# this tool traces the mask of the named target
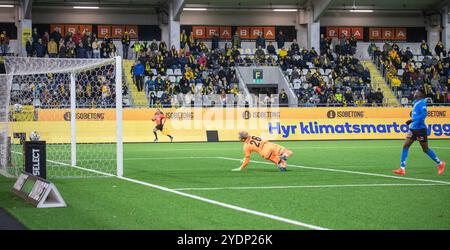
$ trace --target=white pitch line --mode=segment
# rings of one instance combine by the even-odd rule
[[[330,146],[326,147],[288,147],[291,149],[311,150],[320,149],[371,149],[392,148],[400,148],[403,146],[401,145],[397,146],[370,146],[364,147],[352,146],[334,147]],[[158,152],[162,151],[167,152],[168,150],[173,151],[197,151],[200,149],[194,148],[177,148],[173,149],[153,149],[143,150],[145,151]],[[213,151],[232,150],[237,150],[241,151],[242,149],[239,147],[235,147],[231,148],[204,148],[200,150],[203,151]],[[430,148],[443,149],[450,149],[450,147],[432,147]]]
[[[315,188],[334,188],[357,187],[385,187],[408,186],[447,186],[447,184],[422,183],[421,184],[413,183],[387,183],[385,184],[345,184],[339,185],[341,184],[333,185],[312,185],[290,186],[258,186],[250,187],[252,186],[244,187],[216,187],[194,188],[196,187],[188,188],[174,188],[174,190],[181,191],[197,191],[220,190],[241,190],[264,189],[292,189]]]
[[[197,200],[211,204],[242,212],[258,216],[267,218],[281,222],[294,225],[316,230],[330,230],[327,228],[321,227],[314,225],[305,223],[295,220],[289,219],[282,217],[249,209],[225,203],[203,197],[182,192],[162,186],[157,185],[125,177],[118,176],[111,174],[103,172],[76,166],[73,166],[69,164],[47,160],[49,162],[72,167],[112,177],[115,177],[119,179],[157,189],[163,191],[168,192],[182,196]],[[15,152],[13,153],[23,154],[19,152]]]
[[[157,189],[197,200],[216,205],[234,210],[251,214],[258,216],[267,218],[278,221],[311,229],[318,230],[329,230],[325,228],[305,223],[299,221],[293,220],[278,216],[257,211],[225,203],[210,199],[182,192],[176,190],[161,186],[141,181],[125,177],[117,177],[117,178]]]
[[[401,179],[417,181],[428,182],[445,184],[450,185],[450,182],[441,181],[435,180],[423,179],[406,177],[396,176],[381,174],[371,173],[365,172],[355,171],[336,169],[327,168],[311,167],[296,165],[289,164],[286,166],[297,168],[308,169],[324,171],[337,172],[346,173],[364,175],[373,176],[389,178],[397,179]],[[218,157],[221,159],[236,161],[241,161],[241,159],[224,157]],[[251,162],[262,164],[271,165],[273,165],[273,163],[258,161],[256,161],[252,160]]]
[[[172,160],[189,159],[216,159],[219,157],[143,157],[141,158],[125,158],[123,159],[129,161],[138,160]]]
[[[366,147],[288,147],[291,149],[306,149],[304,150],[311,149],[367,149],[388,148],[401,148],[401,144],[400,146],[388,146],[380,147],[382,146]],[[173,149],[149,149],[144,151],[165,151],[165,152],[169,150],[172,151],[196,151],[200,149],[197,148],[177,148]],[[235,147],[231,148],[202,148],[201,150],[212,151],[233,150],[242,150],[242,148],[240,147]]]

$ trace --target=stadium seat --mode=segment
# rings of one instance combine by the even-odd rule
[[[292,75],[292,71],[294,71],[290,68],[289,67],[286,71],[287,75],[290,76]]]
[[[234,94],[227,94],[226,97],[227,103],[233,101],[234,103],[235,98]]]
[[[302,81],[300,80],[302,79],[293,79],[292,83],[293,81],[294,85],[296,83],[300,83],[300,85]]]
[[[158,74],[157,70],[153,68],[154,69],[151,69],[153,75],[158,75]]]
[[[169,69],[171,68],[167,69],[166,74],[169,76],[174,75],[174,73],[173,69]]]
[[[271,103],[274,104],[278,104],[279,102],[279,95],[277,94],[273,94],[269,97],[271,98]]]
[[[302,75],[306,75],[308,73],[308,69],[303,69],[302,71]]]
[[[325,75],[324,69],[323,68],[319,68],[319,74],[321,75]]]
[[[397,72],[398,77],[399,76],[403,76],[404,70],[403,69],[399,69]]]
[[[170,77],[169,75],[170,82],[175,83],[176,81],[176,77],[172,75]]]
[[[181,69],[178,68],[174,70],[174,75],[178,76],[182,75]]]
[[[258,97],[258,102],[261,103],[265,103],[265,101],[267,97],[267,95],[265,94],[259,94]]]
[[[19,84],[12,84],[12,88],[11,86],[12,91],[20,91],[21,89]]]
[[[40,107],[41,106],[41,102],[39,98],[37,98],[33,100],[33,106],[36,107]]]
[[[209,96],[208,97],[209,101],[210,99],[211,105],[213,101],[215,104],[221,103],[221,100],[219,95],[211,95]]]
[[[211,103],[207,95],[203,95],[202,98],[202,102],[203,106],[210,106],[211,104]]]
[[[408,98],[404,97],[401,99],[401,104],[403,105],[407,105],[409,102]]]

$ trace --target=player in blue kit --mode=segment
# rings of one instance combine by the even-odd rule
[[[414,141],[418,140],[424,152],[438,165],[438,174],[440,175],[444,172],[445,166],[445,162],[440,160],[436,155],[433,150],[428,147],[427,132],[427,127],[425,121],[427,114],[427,101],[423,90],[417,90],[414,94],[414,98],[413,109],[411,113],[411,119],[406,122],[407,125],[409,125],[409,131],[403,146],[403,150],[401,155],[401,159],[400,168],[392,172],[396,173],[394,174],[403,175],[407,174],[405,170],[409,147],[411,146]]]

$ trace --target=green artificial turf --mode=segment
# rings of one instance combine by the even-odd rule
[[[438,177],[435,163],[416,144],[411,148],[407,164],[407,178],[441,181],[449,184],[353,173],[356,172],[394,176],[391,171],[398,167],[402,144],[399,140],[366,141],[312,141],[278,142],[295,153],[288,161],[288,171],[283,173],[273,165],[255,155],[245,171],[232,173],[231,169],[238,167],[243,154],[241,144],[236,142],[204,143],[176,143],[124,144],[124,177],[161,186],[231,205],[320,227],[332,229],[450,229],[450,170]],[[227,208],[113,177],[104,177],[61,179],[52,179],[68,204],[68,208],[37,209],[26,203],[9,191],[14,181],[0,176],[0,206],[5,208],[25,225],[33,229],[309,229],[307,227],[296,225]],[[450,160],[450,140],[430,140],[430,146],[442,160]],[[331,168],[337,171],[324,171]]]

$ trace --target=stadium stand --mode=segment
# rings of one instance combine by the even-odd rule
[[[260,46],[255,50],[245,51],[225,44],[224,49],[211,50],[202,42],[195,43],[190,50],[153,51],[143,46],[139,58],[140,63],[145,65],[145,92],[151,106],[160,104],[163,106],[170,105],[170,98],[178,94],[199,93],[205,95],[226,93],[236,95],[241,91],[238,87],[238,80],[236,76],[235,66],[279,66],[286,76],[299,100],[298,105],[312,106],[319,105],[344,106],[363,105],[383,105],[383,98],[378,91],[371,86],[371,73],[354,55],[354,51],[347,40],[343,47],[338,46],[334,51],[328,50],[320,56],[314,49],[308,50],[304,48],[300,51],[298,44],[294,42],[287,51],[283,49],[273,50],[268,55],[268,50]],[[263,95],[280,93],[271,93],[266,91]]]
[[[415,55],[408,49],[399,49],[398,44],[385,44],[382,51],[377,47],[374,52],[373,57],[374,62],[378,67],[394,92],[396,96],[403,105],[410,105],[413,100],[413,90],[419,88],[423,88],[426,92],[429,101],[435,104],[444,104],[449,102],[449,95],[448,91],[449,85],[449,74],[450,55],[447,55],[446,51],[442,49],[442,43],[440,42],[436,45],[435,52],[433,56],[428,46],[424,41],[421,45],[421,55]]]
[[[66,108],[70,107],[70,74],[43,74],[41,75],[27,75],[23,76],[19,75],[13,78],[11,90],[11,102],[15,104],[30,105],[41,108]],[[111,108],[115,107],[115,89],[114,91],[115,82],[114,67],[110,66],[105,66],[80,75],[76,78],[76,89],[77,107],[82,108]],[[123,93],[127,96],[127,90],[125,87]],[[97,72],[103,72],[104,74],[98,75]]]
[[[321,31],[318,52],[314,47],[310,49],[300,46],[295,38],[290,38],[281,30],[270,40],[260,35],[251,42],[240,37],[237,31],[230,40],[221,41],[216,33],[214,39],[198,39],[193,32],[180,29],[180,46],[168,48],[166,41],[153,40],[149,41],[133,39],[127,31],[113,38],[109,35],[99,37],[91,30],[64,30],[63,34],[57,29],[50,31],[39,26],[33,28],[32,34],[26,41],[25,47],[26,55],[30,57],[71,58],[109,58],[119,55],[124,56],[125,95],[127,104],[134,106],[159,106],[170,107],[197,98],[208,100],[211,95],[235,96],[246,93],[236,69],[237,66],[278,66],[282,70],[299,106],[395,106],[411,104],[413,88],[424,87],[434,103],[448,103],[447,73],[449,60],[442,42],[437,43],[433,52],[424,40],[412,49],[405,49],[395,43],[384,42],[382,52],[373,41],[367,48],[367,53],[372,57],[372,61],[381,72],[381,77],[370,61],[360,60],[364,47],[358,48],[358,40],[352,32],[349,36],[341,33],[334,38]],[[251,89],[252,94],[260,95],[259,100],[265,100],[265,96],[280,97],[281,89]],[[2,31],[0,38],[0,54],[11,55],[9,47],[10,39],[6,31]],[[93,89],[95,95],[102,95],[101,86],[81,86],[86,95]],[[134,63],[139,60],[144,67],[142,78],[134,75]],[[85,105],[103,102],[98,98],[88,99]],[[50,84],[45,83],[44,94]],[[432,58],[432,51],[437,57]]]

